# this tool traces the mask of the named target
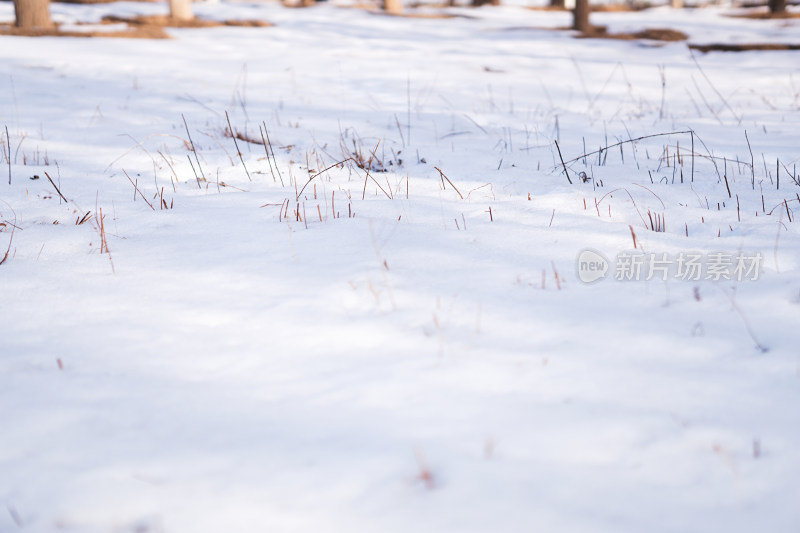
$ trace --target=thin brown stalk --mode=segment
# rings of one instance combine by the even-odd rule
[[[598,202],[599,205],[603,202],[605,198],[620,190],[624,191],[628,195],[631,200],[632,204],[636,210],[640,217],[644,226],[647,227],[647,223],[644,218],[637,205],[633,197],[629,191],[625,188],[619,188],[612,190],[605,194]]]
[[[751,171],[751,185],[754,189],[755,180],[754,169],[754,159],[751,145],[746,130],[745,131],[745,135],[748,146],[749,151],[751,158],[751,165],[750,163]]]
[[[194,152],[196,162],[197,162],[199,172],[205,178],[204,174],[201,167],[197,153],[197,151],[190,134],[189,128],[184,115],[182,113],[182,117],[190,144],[193,154]],[[199,177],[198,179],[198,186],[199,184]]]
[[[387,197],[387,198],[391,199],[391,195],[384,190],[380,184],[375,178],[371,176],[370,172],[371,166],[378,148],[382,140],[379,140],[375,148],[372,152],[367,164],[363,167],[366,173],[364,187],[362,193],[362,200],[366,199],[365,198],[365,194],[367,182],[371,178],[380,189]]]
[[[717,95],[723,103],[732,114],[739,124],[740,122],[741,124],[742,118],[738,116],[731,106],[726,98],[725,98],[711,81],[702,68],[696,58],[694,53],[690,48],[690,54],[694,62],[701,74],[707,82],[712,89]]]
[[[139,189],[137,184],[131,179],[127,172],[123,169],[122,168],[123,172],[124,173],[129,181],[133,186],[135,190],[135,193],[138,193],[140,197],[144,200],[151,209],[155,211],[154,207],[153,206],[142,193]]]
[[[14,235],[16,230],[16,226],[12,224],[12,229],[11,231],[9,243],[6,251],[3,257],[0,261],[0,265],[3,265],[7,260],[9,256],[11,247],[13,242]]]
[[[561,280],[559,274],[553,261],[551,261],[551,263],[558,291],[559,290],[561,290]]]
[[[348,157],[331,165],[311,176],[310,176],[308,180],[296,195],[296,199],[298,199],[308,185],[316,178],[322,174],[335,167],[337,167],[348,161],[355,161],[352,157]]]
[[[439,172],[441,177],[447,181],[457,193],[462,200],[464,199],[463,195],[460,192],[455,186],[451,180],[443,173],[441,169],[435,166],[433,167]]]
[[[581,159],[608,151],[610,149],[625,144],[656,137],[664,136],[668,136],[680,134],[694,134],[693,130],[687,130],[683,131],[677,131],[662,133],[647,135],[635,138],[629,139],[610,145],[604,147],[594,151],[585,153],[575,158],[566,161],[566,163],[572,163]],[[693,148],[691,153],[694,153]]]
[[[45,175],[50,182],[53,186],[58,194],[65,202],[69,203],[70,202],[66,199],[57,186],[47,172],[45,172]]]
[[[164,155],[161,151],[157,151],[157,152],[164,160],[167,164],[171,170],[174,177],[174,180],[171,179],[173,187],[173,191],[176,192],[175,181],[179,181],[176,173],[171,163],[170,162]]]
[[[238,146],[237,139],[236,135],[234,134],[227,110],[225,112],[226,120],[227,120],[230,133],[237,151],[237,155],[238,155],[242,163],[249,181],[253,181],[248,171],[241,152]]]
[[[635,232],[632,226],[633,225],[629,225],[629,228],[632,236],[634,249],[638,248],[637,247],[637,240]]]
[[[263,144],[265,150],[266,156],[271,174],[273,178],[273,181],[277,183],[277,181],[270,156],[269,148],[261,125],[259,125],[259,131],[262,138]]]
[[[10,186],[12,182],[11,177],[11,153],[10,155],[11,149],[10,138],[8,130],[7,125],[5,127],[6,137],[7,151],[8,173],[8,181]]]
[[[569,174],[565,163],[562,154],[557,140],[556,139],[555,143],[562,165],[565,175],[567,178],[569,183],[572,184],[571,177],[570,179]],[[580,157],[575,160],[580,159],[582,159]]]
[[[270,139],[269,134],[265,121],[263,121],[264,132],[266,137],[267,144],[272,155],[272,159],[275,165],[276,170],[280,179],[282,186],[284,186],[282,175],[277,164],[277,160],[276,160],[273,147]]]

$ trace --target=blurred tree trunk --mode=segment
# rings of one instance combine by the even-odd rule
[[[382,0],[382,6],[384,10],[388,13],[393,14],[399,14],[403,12],[403,0]]]
[[[191,0],[169,0],[170,16],[174,19],[188,21],[194,18],[191,7]]]
[[[768,4],[771,14],[778,14],[786,12],[787,2],[786,0],[769,0]]]
[[[589,20],[590,9],[589,0],[576,0],[575,7],[573,11],[573,29],[577,30],[583,33],[588,33],[591,31],[592,27]]]
[[[684,7],[684,0],[671,0],[671,7],[676,9],[680,9]]]
[[[496,5],[494,6],[500,5],[500,0],[472,0],[472,6],[475,7],[480,7],[486,5]]]
[[[15,13],[16,19],[16,26],[23,29],[42,28],[52,28],[53,26],[50,11],[50,5],[49,0],[14,0]]]
[[[565,0],[550,0],[550,7],[559,8],[565,8]]]

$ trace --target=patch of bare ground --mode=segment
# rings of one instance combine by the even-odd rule
[[[549,12],[565,12],[572,11],[564,7],[556,6],[551,6],[525,6],[525,9],[534,11]]]
[[[389,13],[382,11],[370,10],[369,12],[376,15],[390,16],[393,17],[417,19],[442,19],[465,18],[473,18],[466,15],[445,13],[427,12],[419,12],[407,11],[400,13]]]
[[[424,1],[420,2],[409,2],[404,5],[412,9],[426,8],[431,9],[445,9],[451,7],[455,7],[455,5],[448,2],[427,2]]]
[[[647,40],[667,42],[674,42],[687,40],[689,36],[682,32],[666,28],[653,28],[631,33],[609,33],[606,26],[594,26],[591,31],[575,34],[576,38],[616,39],[617,40]],[[548,27],[523,26],[503,28],[503,31],[529,31],[533,30],[548,31],[556,30],[565,31],[573,31],[572,27],[560,27],[556,28]]]
[[[595,27],[592,31],[581,33],[575,36],[579,38],[612,39],[619,40],[649,40],[667,42],[673,42],[684,41],[688,39],[688,35],[680,31],[667,28],[649,28],[638,32],[628,33],[609,33],[606,27]]]
[[[391,13],[375,8],[375,4],[371,5],[342,5],[337,7],[345,9],[360,9],[366,11],[371,14],[379,16],[384,16],[401,18],[420,19],[475,19],[469,15],[432,11],[429,9],[425,11],[421,11],[407,10],[400,13]]]
[[[800,50],[800,44],[768,43],[731,44],[719,44],[708,44],[702,45],[688,44],[689,48],[705,53],[714,51],[729,52],[762,51],[793,51]]]
[[[100,4],[113,3],[119,0],[53,0],[51,1],[59,3],[76,4]],[[153,3],[161,0],[133,0],[133,1],[145,3]]]
[[[152,26],[129,27],[123,30],[102,31],[98,30],[77,31],[63,30],[57,25],[51,28],[42,28],[24,29],[18,28],[11,24],[0,24],[0,35],[31,37],[70,37],[91,38],[95,37],[114,38],[168,39],[169,35],[160,27]]]
[[[131,17],[110,16],[104,17],[103,21],[107,23],[125,23],[132,27],[147,28],[162,28],[166,27],[179,28],[202,28],[226,26],[243,27],[269,27],[273,24],[259,20],[234,20],[218,21],[196,18],[189,20],[181,20],[172,18],[166,15],[142,15]]]
[[[351,4],[347,4],[335,5],[335,7],[342,9],[350,9],[371,10],[375,10],[376,8],[375,3],[370,3],[356,2]]]
[[[648,3],[637,3],[635,4],[615,4],[595,5],[591,6],[591,12],[636,12],[645,10],[653,7]],[[565,11],[566,12],[571,12],[572,10],[565,7],[553,6],[525,6],[525,9],[534,11],[553,12]]]
[[[792,11],[788,11],[781,13],[772,13],[762,8],[758,8],[750,12],[740,12],[727,15],[728,17],[735,18],[740,18],[761,20],[776,19],[795,19],[800,18],[800,12]]]
[[[634,4],[615,4],[597,5],[591,6],[591,12],[637,12],[646,10],[651,8],[653,6],[648,3],[640,3],[638,2]]]
[[[377,9],[375,3],[355,3],[349,4],[334,5],[335,7],[343,9],[355,9],[362,10],[374,15],[416,19],[474,19],[475,17],[460,13],[449,13],[442,11],[437,11],[437,9],[445,9],[451,6],[445,3],[412,3],[406,4],[407,9],[400,13],[390,13],[380,9]]]
[[[273,25],[267,22],[258,20],[238,20],[216,21],[196,18],[188,21],[175,19],[165,15],[150,15],[130,17],[106,16],[98,23],[78,23],[73,26],[86,26],[87,30],[62,30],[61,26],[57,24],[50,28],[20,29],[9,23],[0,23],[0,35],[22,36],[29,37],[76,37],[91,38],[95,37],[118,38],[165,39],[171,38],[163,28],[169,27],[176,28],[204,28],[225,26],[242,27],[267,27]],[[92,27],[125,24],[125,29],[92,29]]]

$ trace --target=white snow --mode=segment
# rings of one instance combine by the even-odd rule
[[[573,39],[567,14],[512,7],[451,8],[451,19],[398,18],[326,5],[301,10],[260,3],[203,3],[194,12],[215,19],[264,19],[275,27],[170,30],[171,40],[0,37],[0,148],[11,157],[11,185],[5,155],[0,156],[0,223],[0,309],[0,531],[150,532],[291,531],[796,532],[800,458],[800,270],[798,144],[800,73],[797,52],[698,53],[681,43]],[[763,257],[757,280],[615,281],[613,263],[607,279],[587,286],[577,278],[576,259],[588,247],[610,259],[633,250],[632,230],[645,253],[757,254]],[[687,32],[692,43],[799,42],[798,22],[732,19],[724,8],[592,14],[613,32],[666,26]],[[99,21],[106,14],[166,13],[164,4],[53,5],[54,18],[68,24]],[[261,145],[238,141],[251,182],[226,131],[226,110],[235,130],[257,140],[266,123],[281,174],[273,176]],[[632,138],[688,130],[615,147],[570,163],[568,184],[554,140],[566,160]],[[371,179],[350,161],[308,180],[356,150],[372,161]],[[648,212],[665,218],[666,232],[650,231]],[[13,20],[13,4],[2,2],[0,20]],[[201,169],[191,151],[182,116],[186,118]],[[101,253],[100,210],[109,253]]]

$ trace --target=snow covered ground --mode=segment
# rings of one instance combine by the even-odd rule
[[[511,7],[451,10],[450,20],[388,17],[328,5],[288,10],[275,4],[223,3],[194,6],[206,18],[268,19],[275,27],[170,30],[173,40],[0,38],[0,146],[10,159],[0,155],[0,259],[0,352],[0,531],[150,532],[291,531],[791,532],[800,527],[800,349],[799,129],[800,69],[797,52],[693,53],[682,43],[575,39],[551,28],[569,25],[569,15]],[[679,11],[660,8],[636,13],[594,13],[594,21],[618,32],[668,26],[689,33],[691,42],[798,42],[798,22],[729,19],[722,8]],[[164,13],[161,4],[117,3],[89,6],[53,4],[54,17],[64,23],[95,22],[106,14]],[[582,283],[577,258],[587,247],[608,261],[605,280]],[[278,167],[272,170],[262,145],[238,140],[244,166],[227,131],[226,111],[235,131],[257,142],[266,124]],[[704,270],[695,276],[676,261],[699,256]],[[653,258],[668,260],[667,278],[647,268]],[[755,262],[756,270],[736,271],[738,257]],[[0,19],[12,20],[12,3],[2,2]],[[640,276],[625,265],[644,258]]]

